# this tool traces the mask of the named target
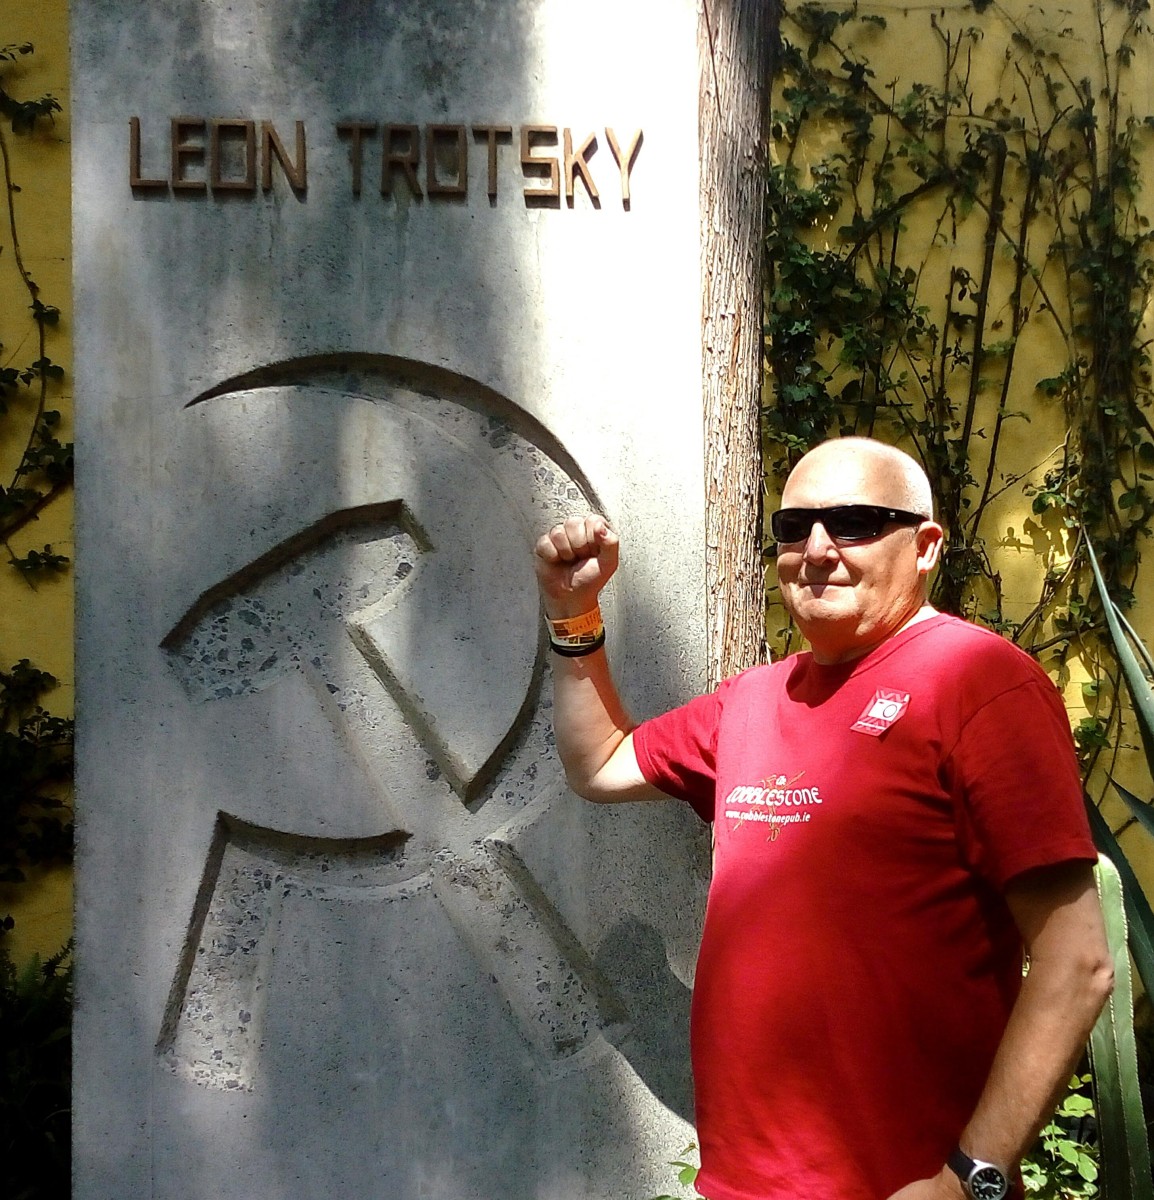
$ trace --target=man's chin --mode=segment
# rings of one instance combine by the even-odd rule
[[[806,626],[827,622],[840,623],[855,617],[852,595],[845,589],[835,585],[824,585],[819,589],[808,589],[805,596],[786,603],[787,609],[804,633]]]

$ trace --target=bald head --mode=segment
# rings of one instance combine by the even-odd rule
[[[783,490],[783,507],[823,507],[849,503],[871,503],[918,513],[933,518],[933,498],[928,478],[919,463],[909,455],[888,444],[864,437],[845,437],[830,440],[820,444],[806,454],[791,471]],[[826,493],[819,497],[814,494],[815,487]]]
[[[826,441],[804,456],[787,478],[782,495],[782,509],[823,510],[862,505],[897,510],[931,519],[883,521],[872,535],[852,536],[828,528],[821,518],[800,522],[809,532],[778,544],[776,567],[782,602],[808,641],[817,662],[831,664],[859,657],[909,625],[934,613],[927,601],[928,579],[940,556],[943,532],[932,518],[932,498],[926,474],[911,457],[888,445],[866,438],[853,437]]]

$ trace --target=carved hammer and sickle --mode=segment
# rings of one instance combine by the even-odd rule
[[[203,589],[161,643],[191,698],[222,703],[269,689],[289,674],[303,674],[335,726],[343,729],[381,791],[380,824],[367,835],[362,814],[344,808],[340,788],[315,801],[324,818],[304,827],[272,829],[245,812],[221,811],[160,1040],[160,1049],[202,1083],[250,1087],[259,1038],[260,945],[275,936],[276,916],[265,894],[273,885],[323,896],[328,873],[372,887],[431,886],[459,934],[502,993],[528,1040],[546,1060],[564,1059],[623,1018],[619,1004],[501,831],[483,821],[485,794],[539,691],[544,646],[524,518],[476,449],[451,435],[429,416],[376,399],[363,421],[363,468],[372,494],[293,531]],[[402,729],[431,766],[417,787],[412,770],[391,779],[375,718],[390,703],[403,715]],[[250,406],[288,411],[302,405],[364,403],[357,398],[315,388],[273,387],[239,393]],[[557,480],[572,496],[576,485],[558,470]]]

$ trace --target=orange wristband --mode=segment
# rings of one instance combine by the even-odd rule
[[[551,639],[556,645],[583,645],[595,639],[604,629],[603,620],[599,605],[592,610],[575,617],[554,619],[546,617]]]

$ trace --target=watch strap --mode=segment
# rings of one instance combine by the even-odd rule
[[[971,1182],[977,1172],[988,1172],[1000,1181],[999,1197],[1006,1197],[1009,1187],[1009,1181],[1004,1170],[995,1164],[973,1159],[962,1150],[960,1146],[956,1146],[947,1159],[947,1165],[958,1177],[967,1195],[978,1200],[983,1199],[974,1192]]]
[[[947,1160],[947,1164],[959,1178],[965,1187],[975,1164],[974,1160],[967,1155],[957,1145],[950,1154]]]

